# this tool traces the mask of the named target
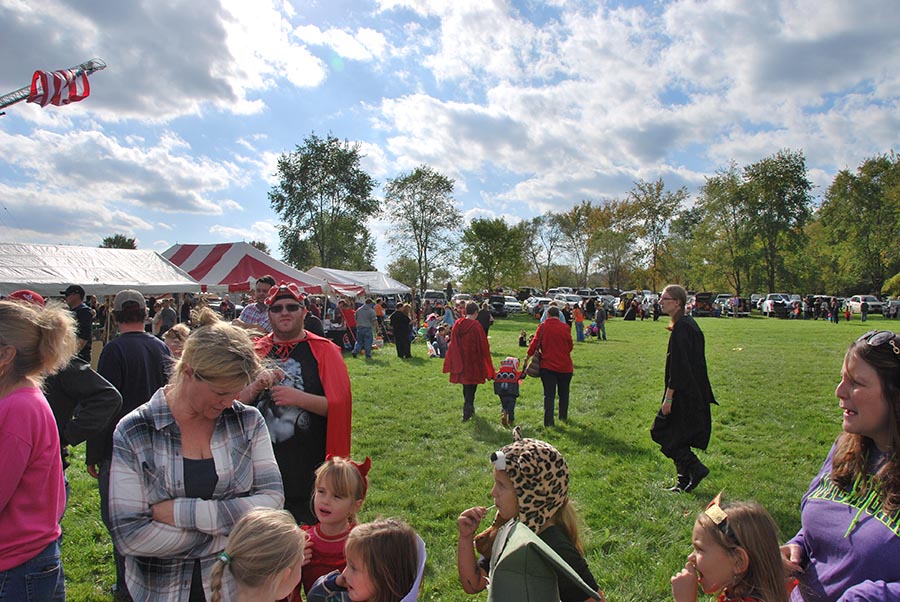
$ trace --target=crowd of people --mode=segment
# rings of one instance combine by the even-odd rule
[[[255,301],[230,320],[200,304],[180,324],[171,301],[163,301],[151,320],[149,302],[139,290],[120,290],[110,306],[119,334],[103,347],[94,372],[85,351],[94,338],[81,322],[95,316],[78,284],[61,292],[66,305],[20,290],[0,301],[0,506],[0,595],[11,600],[65,600],[65,579],[60,555],[61,521],[67,502],[67,447],[85,441],[88,472],[97,479],[102,519],[114,544],[116,599],[147,601],[293,600],[417,601],[427,556],[424,541],[407,522],[394,518],[359,524],[357,517],[369,490],[373,460],[351,461],[352,390],[341,346],[323,335],[323,318],[355,329],[351,354],[370,357],[376,331],[391,335],[400,358],[408,358],[419,318],[406,303],[388,316],[373,299],[356,308],[343,301],[325,312],[294,284],[263,277],[256,281]],[[718,496],[696,519],[688,563],[670,579],[674,601],[695,602],[700,590],[727,600],[766,602],[900,600],[900,566],[891,554],[900,544],[900,336],[888,331],[871,331],[848,347],[836,393],[843,413],[843,429],[801,502],[801,530],[780,547],[773,520],[762,506],[748,502],[723,504]],[[467,508],[458,516],[457,569],[464,592],[489,591],[490,600],[522,599],[523,586],[531,599],[573,601],[606,599],[585,557],[570,488],[568,462],[550,442],[524,437],[516,426],[512,442],[491,454],[493,506]],[[548,306],[533,337],[521,334],[526,362],[508,356],[495,372],[490,352],[488,308],[471,301],[434,319],[436,351],[452,384],[463,385],[462,421],[474,418],[477,386],[493,379],[504,425],[514,425],[518,386],[527,375],[542,379],[545,428],[568,419],[575,342],[583,341],[587,308]],[[660,311],[669,316],[663,397],[649,434],[676,469],[675,493],[693,491],[710,472],[693,450],[706,450],[711,440],[713,393],[706,367],[704,334],[686,310],[687,292],[672,284],[659,296]],[[525,579],[525,573],[544,570],[549,579]]]

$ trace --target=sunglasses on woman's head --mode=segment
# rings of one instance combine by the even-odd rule
[[[897,335],[891,331],[885,331],[873,330],[864,334],[857,339],[857,342],[865,341],[869,346],[876,347],[886,344],[890,345],[892,351],[896,356],[900,356],[900,346],[899,348],[896,341]]]
[[[284,304],[270,306],[268,310],[271,313],[281,313],[284,311],[291,313],[295,313],[300,310],[301,306],[299,303],[290,303]]]

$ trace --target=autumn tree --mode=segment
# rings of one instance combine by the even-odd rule
[[[115,234],[115,235],[104,238],[99,246],[100,248],[121,249],[137,249],[135,239],[127,237],[123,234]]]
[[[301,268],[316,264],[326,267],[347,268],[371,263],[372,258],[364,255],[370,251],[374,256],[374,245],[366,224],[369,218],[377,215],[379,208],[377,200],[371,195],[377,183],[360,165],[362,157],[359,145],[339,140],[330,134],[324,140],[313,133],[291,153],[282,154],[277,161],[277,173],[279,181],[268,194],[271,205],[282,220],[279,232],[283,254],[287,262]]]
[[[436,267],[445,267],[453,260],[455,253],[455,234],[462,223],[462,215],[452,197],[454,181],[427,166],[423,164],[410,172],[388,180],[385,190],[385,207],[391,223],[388,237],[392,247],[392,255],[396,257],[409,257],[416,261],[416,282],[419,290],[425,290]]]
[[[614,199],[595,207],[589,217],[588,226],[591,232],[591,242],[597,270],[606,276],[607,286],[622,289],[626,275],[633,267],[636,254],[636,242],[635,209],[631,201]]]
[[[488,219],[480,218],[473,220],[462,233],[461,264],[464,268],[466,284],[473,288],[493,290],[496,285],[505,283],[509,284],[518,282],[524,272],[524,264],[525,230],[522,224],[510,226],[501,218]]]
[[[586,286],[588,273],[592,263],[595,250],[592,244],[592,230],[589,225],[594,208],[591,202],[583,200],[568,211],[554,215],[562,239],[563,247],[572,260],[572,266],[578,276],[578,285]]]
[[[525,240],[525,251],[528,261],[536,274],[543,290],[549,289],[552,268],[562,244],[562,234],[558,223],[553,214],[549,212],[523,223],[522,227]]]
[[[658,266],[660,251],[668,233],[668,227],[682,202],[688,198],[687,188],[683,187],[675,191],[666,191],[662,177],[654,182],[647,182],[643,180],[636,182],[633,189],[628,193],[637,210],[638,235],[645,241],[647,264],[652,290],[656,291],[660,278]]]
[[[900,229],[900,158],[892,154],[867,159],[857,168],[856,173],[845,170],[839,171],[829,188],[820,211],[820,218],[828,239],[844,260],[847,271],[855,275],[855,281],[849,285],[865,288],[866,292],[880,293],[886,280],[900,270],[900,247],[897,243],[897,233]]]
[[[805,238],[803,228],[811,216],[810,193],[812,185],[807,176],[803,152],[785,149],[771,156],[745,167],[743,171],[750,225],[761,246],[762,257],[766,272],[766,283],[770,292],[775,292],[777,276],[783,275],[784,255],[799,250]]]

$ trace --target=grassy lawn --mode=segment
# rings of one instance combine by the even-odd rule
[[[566,456],[571,470],[571,492],[584,522],[589,565],[611,601],[670,600],[669,577],[685,564],[694,517],[721,488],[726,500],[755,500],[770,509],[785,540],[799,528],[799,500],[840,430],[840,415],[834,393],[844,352],[851,341],[870,328],[895,328],[899,324],[874,317],[867,322],[792,321],[754,317],[748,319],[705,318],[698,320],[705,334],[710,377],[720,406],[713,409],[713,433],[709,451],[700,455],[712,472],[695,493],[679,495],[662,490],[674,482],[674,469],[649,438],[648,430],[662,395],[664,359],[668,334],[662,321],[608,322],[609,340],[576,344],[569,422],[544,429],[539,379],[526,379],[515,414],[526,436],[548,440]],[[423,345],[413,345],[413,359],[400,361],[392,346],[376,352],[372,361],[345,356],[354,385],[354,458],[373,457],[369,494],[360,516],[364,522],[380,516],[401,516],[413,525],[427,542],[429,558],[423,601],[485,600],[485,595],[467,597],[456,582],[456,517],[465,507],[490,504],[491,472],[487,455],[511,440],[509,430],[500,426],[500,407],[489,383],[478,388],[475,420],[462,424],[462,391],[441,373],[441,360],[427,358]],[[83,469],[83,448],[78,448],[68,475],[73,489],[64,524],[64,558],[70,601],[108,600],[113,577],[111,547],[100,519],[95,483]],[[495,321],[490,339],[495,365],[506,355],[524,356],[516,341],[522,327],[533,333],[537,322],[521,316]]]

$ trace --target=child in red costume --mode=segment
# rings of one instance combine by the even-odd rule
[[[707,594],[719,594],[718,602],[788,602],[788,587],[785,581],[777,529],[773,519],[763,507],[754,503],[736,503],[720,506],[721,492],[697,518],[693,529],[692,540],[694,551],[690,554],[685,568],[670,579],[674,602],[696,602],[699,587]]]
[[[311,550],[310,561],[303,566],[302,585],[307,594],[319,577],[335,570],[342,570],[346,565],[344,549],[347,538],[357,523],[356,516],[364,501],[368,486],[367,475],[372,463],[368,456],[360,465],[346,458],[329,456],[316,472],[315,489],[312,500],[315,514],[319,522],[315,525],[302,527],[308,537],[307,549]]]

